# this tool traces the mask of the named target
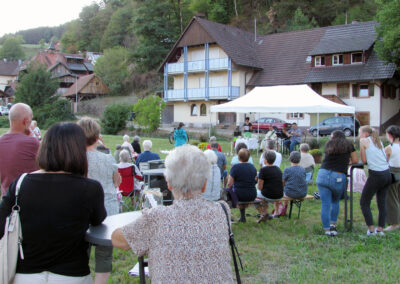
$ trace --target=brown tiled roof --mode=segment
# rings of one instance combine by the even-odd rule
[[[325,32],[325,28],[318,28],[314,29],[291,32],[281,33],[259,36],[257,42],[257,52],[260,64],[264,70],[256,72],[249,82],[249,86],[268,86],[273,85],[304,84],[304,79],[311,67],[310,62],[306,62],[310,52],[319,41]]]
[[[94,74],[90,74],[90,75],[83,76],[79,78],[78,78],[77,82],[70,86],[64,94],[62,94],[62,98],[63,97],[73,96],[76,95],[76,91],[79,93],[90,81],[95,75]],[[77,87],[76,89],[76,85],[77,83]]]
[[[231,57],[232,61],[238,65],[257,68],[262,68],[257,57],[256,47],[253,34],[237,28],[232,26],[222,24],[210,21],[202,18],[196,17],[196,19],[207,32],[224,51]]]
[[[2,60],[0,60],[0,76],[16,76],[18,73],[19,65],[18,61],[9,61],[5,62]]]

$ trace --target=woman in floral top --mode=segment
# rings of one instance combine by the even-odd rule
[[[116,230],[112,236],[113,246],[128,250],[130,247],[137,256],[147,255],[149,260],[149,272],[152,283],[233,283],[229,244],[228,225],[226,216],[220,204],[202,199],[202,194],[205,190],[207,180],[210,170],[210,165],[205,156],[198,148],[188,145],[184,145],[173,150],[166,159],[166,170],[165,175],[168,185],[174,196],[174,204],[167,207],[161,206],[148,210],[143,210],[143,215],[134,222]],[[224,206],[229,210],[227,204],[223,202]]]

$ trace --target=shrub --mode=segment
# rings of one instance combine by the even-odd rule
[[[9,123],[8,116],[1,116],[0,119],[0,128],[9,128]]]
[[[140,126],[145,127],[147,131],[151,132],[157,130],[160,124],[160,116],[163,111],[165,106],[165,102],[159,97],[154,95],[152,95],[139,100],[133,107],[133,111],[135,112],[135,120]]]
[[[104,112],[103,116],[101,120],[102,131],[106,134],[115,134],[120,131],[126,128],[126,121],[128,118],[130,113],[131,107],[131,106],[123,104],[114,104],[107,106],[107,107]]]
[[[34,108],[33,111],[34,117],[37,121],[39,127],[43,129],[47,129],[53,124],[57,122],[64,121],[70,121],[75,119],[75,116],[71,112],[71,106],[69,102],[65,99],[58,99],[50,104],[46,104],[40,107]]]
[[[199,137],[200,142],[208,142],[209,138],[208,140],[208,133],[206,134],[201,133]]]
[[[318,149],[313,149],[308,152],[314,157],[315,156],[322,156],[323,153],[322,150]]]
[[[315,138],[314,138],[309,141],[311,142],[308,142],[310,149],[319,149],[321,146],[321,141],[319,141]]]

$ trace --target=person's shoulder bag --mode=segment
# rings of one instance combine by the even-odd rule
[[[232,254],[235,270],[237,283],[240,284],[241,282],[239,270],[237,261],[236,256],[237,255],[242,271],[243,269],[242,263],[240,258],[239,253],[235,244],[233,233],[231,229],[229,218],[229,215],[226,208],[223,204],[219,202],[220,205],[224,211],[226,216],[228,228],[229,237],[229,241],[231,248]]]
[[[24,257],[22,247],[22,229],[20,221],[19,213],[20,209],[18,202],[18,197],[21,185],[27,173],[23,173],[20,177],[17,183],[15,193],[15,203],[12,209],[11,214],[7,217],[4,231],[4,235],[0,241],[0,283],[12,283],[16,273],[16,269],[18,258],[19,253],[22,260]]]

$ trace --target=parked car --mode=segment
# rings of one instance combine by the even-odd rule
[[[262,132],[266,132],[268,131],[271,124],[273,128],[279,132],[281,132],[283,128],[290,129],[291,125],[291,124],[284,121],[280,119],[267,117],[264,117],[257,120],[254,122],[252,122],[252,126],[253,132],[258,132],[258,126],[261,133]]]
[[[331,117],[324,120],[317,125],[312,126],[309,130],[312,136],[316,137],[319,131],[320,136],[326,135],[330,135],[333,131],[338,130],[342,130],[346,137],[353,136],[354,130],[354,121],[352,116],[339,116],[335,117]],[[360,122],[356,118],[355,123],[356,136],[358,134],[358,130],[360,126]]]
[[[9,113],[9,109],[5,106],[0,106],[0,116],[8,115]]]

